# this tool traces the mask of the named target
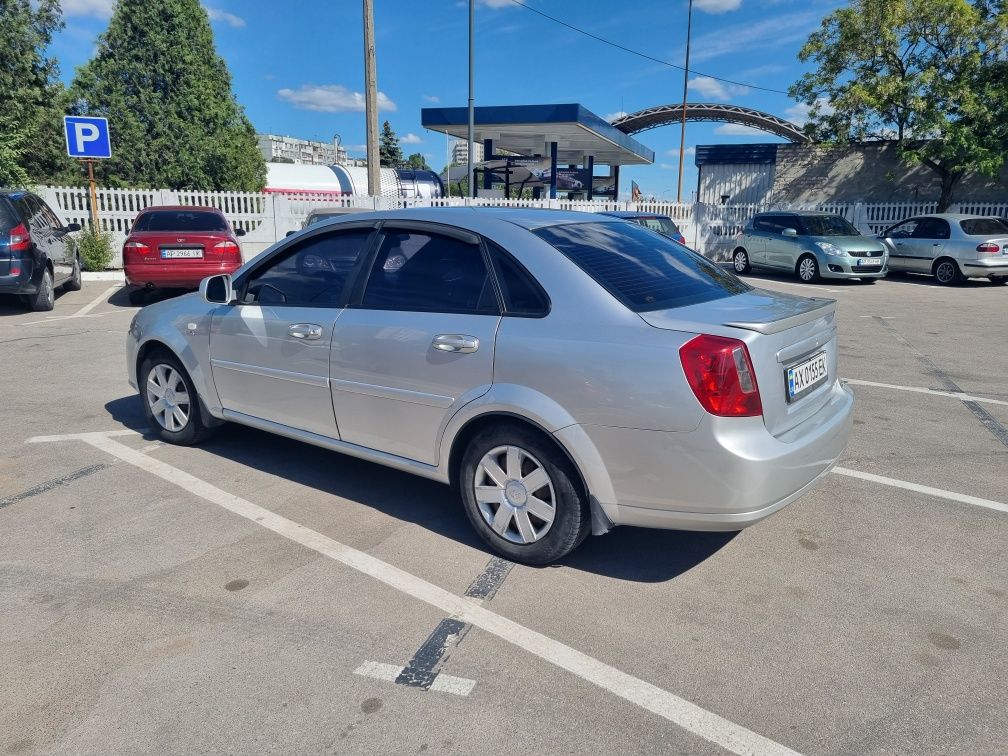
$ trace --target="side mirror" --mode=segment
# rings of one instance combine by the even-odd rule
[[[236,237],[241,237],[246,235],[246,230],[241,228],[236,228],[234,231]]]
[[[80,231],[82,227],[79,223],[74,222],[65,226],[64,230],[68,233]]]
[[[297,230],[291,230],[287,232],[286,231],[285,237],[289,237],[295,235],[297,232]]]
[[[234,299],[234,294],[231,276],[228,274],[222,274],[205,278],[201,281],[199,289],[201,295],[207,303],[230,305]]]
[[[797,233],[796,229],[792,228],[786,228],[781,231],[782,236],[787,237],[796,237]]]

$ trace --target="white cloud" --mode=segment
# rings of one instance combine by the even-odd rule
[[[784,112],[784,118],[798,125],[803,125],[808,121],[811,108],[812,107],[804,103],[798,103],[787,108]],[[835,112],[833,107],[829,104],[826,98],[819,98],[817,102],[817,108],[820,115],[829,115]]]
[[[241,28],[246,26],[246,22],[243,18],[231,13],[215,7],[205,6],[205,8],[211,21],[221,21],[227,24],[233,28]]]
[[[736,136],[747,136],[756,135],[767,136],[766,132],[760,130],[746,125],[733,123],[729,123],[718,126],[714,129],[714,133],[719,135]]]
[[[668,170],[678,170],[678,164],[660,163],[659,166],[661,169]]]
[[[399,139],[400,143],[405,144],[417,144],[422,143],[423,140],[417,135],[411,132],[404,136]]]
[[[717,30],[694,36],[692,43],[692,60],[699,62],[730,54],[738,56],[742,53],[761,49],[777,51],[790,44],[807,40],[810,33],[820,24],[822,16],[818,10],[798,13],[788,13],[767,17],[755,23],[741,23],[722,26]]]
[[[514,5],[510,0],[477,0],[479,5],[491,8],[502,8]]]
[[[719,14],[736,10],[741,6],[741,0],[696,0],[695,4],[699,9],[708,13]]]
[[[430,103],[440,103],[440,97],[433,95],[423,95],[423,100]]]
[[[749,92],[749,88],[739,85],[727,84],[707,76],[698,76],[688,81],[688,91],[692,91],[705,98],[720,101],[726,101]]]
[[[622,111],[618,111],[604,115],[603,119],[611,123],[612,121],[625,116],[629,113]]]
[[[666,154],[672,157],[678,157],[680,152],[678,148],[673,148],[668,150]],[[695,154],[695,147],[688,146],[685,150],[685,155],[690,155]]]
[[[61,4],[63,11],[66,16],[95,16],[101,18],[110,18],[113,12],[116,0],[62,0]]]
[[[351,91],[341,85],[316,85],[308,84],[296,89],[284,88],[279,90],[277,94],[283,100],[292,104],[295,108],[320,112],[365,112],[365,99],[362,93]],[[398,106],[383,93],[378,92],[378,110],[387,111],[396,111]]]

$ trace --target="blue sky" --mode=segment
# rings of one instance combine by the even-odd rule
[[[360,1],[302,0],[205,0],[214,28],[218,50],[231,69],[237,96],[257,130],[327,140],[337,133],[353,155],[364,153],[362,17]],[[682,72],[629,54],[573,32],[507,0],[477,0],[475,97],[477,105],[579,102],[602,117],[681,101]],[[689,100],[726,102],[752,107],[801,122],[804,110],[784,94],[725,84],[704,76],[716,76],[783,91],[803,72],[795,54],[824,16],[842,4],[832,0],[694,0]],[[434,104],[465,106],[467,98],[467,4],[458,0],[374,0],[378,77],[383,119],[388,119],[402,139],[405,153],[422,152],[437,170],[446,163],[445,137],[420,127],[420,108]],[[687,4],[676,0],[639,0],[631,4],[600,0],[527,0],[527,4],[600,36],[666,61],[682,64],[685,53]],[[115,0],[62,0],[68,26],[53,45],[65,80],[91,56],[96,36],[105,29]],[[676,198],[679,126],[666,126],[636,136],[656,153],[655,165],[625,169],[621,178],[626,191],[635,179],[647,195]],[[781,141],[736,125],[692,123],[688,124],[683,194],[688,200],[697,183],[692,150],[698,144]]]

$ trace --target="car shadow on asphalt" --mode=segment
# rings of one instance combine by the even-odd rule
[[[203,451],[324,493],[357,502],[395,518],[411,523],[472,548],[491,553],[468,522],[458,495],[446,485],[284,437],[235,424],[227,424],[199,447]],[[714,555],[734,538],[737,533],[699,533],[619,527],[602,537],[590,537],[558,566],[634,582],[661,582],[675,578]],[[104,405],[114,420],[152,440],[156,438],[149,428],[138,395],[116,399]]]
[[[158,289],[148,292],[144,298],[142,305],[144,306],[182,295],[190,292],[190,290],[182,289]],[[122,286],[107,300],[108,304],[118,307],[131,308],[138,306],[130,302],[128,287]]]

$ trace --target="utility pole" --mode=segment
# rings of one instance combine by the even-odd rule
[[[679,163],[678,180],[677,203],[682,203],[682,193],[685,141],[687,102],[687,96],[689,69],[691,26],[693,0],[689,0],[688,13],[687,38],[682,102],[681,133]]]
[[[373,0],[363,0],[365,55],[365,91],[367,146],[368,194],[373,197],[380,196],[380,158],[378,144],[378,128],[377,95]]]
[[[474,146],[474,12],[475,0],[469,0],[469,20],[468,71],[468,128],[467,133],[468,143],[467,174],[468,186],[470,197],[476,197],[473,166]]]

